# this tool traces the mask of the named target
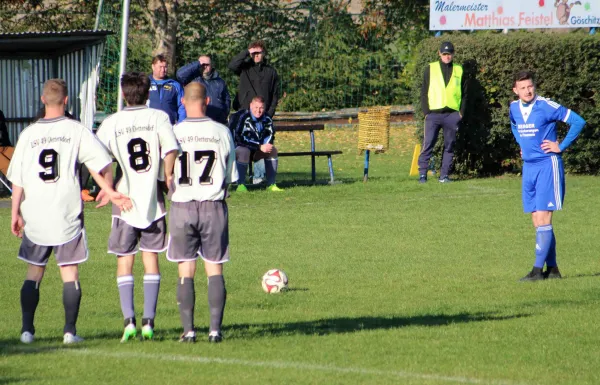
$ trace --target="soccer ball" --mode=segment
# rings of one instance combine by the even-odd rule
[[[262,287],[265,292],[270,294],[274,293],[278,293],[282,291],[286,290],[288,283],[288,279],[286,274],[282,270],[276,269],[271,269],[264,274],[262,278]]]

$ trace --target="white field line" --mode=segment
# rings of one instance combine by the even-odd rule
[[[442,382],[468,384],[519,385],[524,384],[504,380],[490,379],[479,379],[466,377],[452,376],[389,370],[381,370],[356,367],[341,367],[330,365],[319,365],[299,362],[271,361],[253,361],[240,359],[211,357],[177,355],[171,354],[157,354],[133,352],[113,352],[85,349],[65,349],[60,352],[82,355],[119,359],[125,359],[129,358],[140,359],[149,359],[162,361],[183,362],[202,364],[216,364],[234,366],[261,367],[279,369],[290,369],[347,374],[356,374],[368,376],[385,376],[421,380],[429,380]]]

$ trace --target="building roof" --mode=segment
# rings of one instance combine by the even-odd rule
[[[101,30],[72,30],[68,31],[34,32],[8,33],[0,33],[0,58],[34,57],[47,56],[51,57],[66,53],[75,51],[87,46],[98,44],[104,41],[108,35],[113,34],[113,31]]]

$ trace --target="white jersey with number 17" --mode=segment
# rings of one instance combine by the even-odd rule
[[[13,184],[24,188],[24,197],[20,209],[25,223],[24,232],[29,239],[37,245],[54,246],[65,244],[79,235],[82,229],[82,205],[79,178],[79,164],[83,163],[91,170],[98,173],[112,162],[110,155],[90,130],[78,122],[64,117],[52,119],[42,119],[26,128],[20,136],[6,176]]]
[[[227,127],[208,118],[187,118],[173,128],[182,150],[181,154],[175,164],[174,180],[175,190],[171,199],[174,202],[205,201],[216,201],[225,199],[227,185],[238,179],[237,167],[235,165],[235,146],[230,131]]]
[[[142,106],[127,107],[121,111],[110,116],[104,120],[97,133],[99,139],[108,148],[119,164],[123,172],[123,176],[117,186],[117,191],[129,196],[133,204],[133,209],[127,212],[121,212],[120,217],[131,226],[143,229],[149,226],[156,220],[163,217],[166,213],[157,200],[157,183],[162,169],[162,160],[167,153],[179,149],[168,115],[163,111]]]

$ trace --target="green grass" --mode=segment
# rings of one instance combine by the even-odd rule
[[[15,258],[20,242],[9,234],[10,209],[0,209],[2,264],[0,275],[0,384],[128,383],[159,384],[190,383],[247,384],[262,383],[325,384],[371,383],[378,384],[600,384],[600,336],[597,325],[600,318],[600,269],[596,244],[600,219],[598,201],[600,182],[594,177],[568,176],[565,209],[554,217],[559,263],[565,279],[533,283],[516,282],[532,267],[534,232],[529,217],[522,212],[518,176],[471,180],[442,185],[433,180],[423,186],[407,176],[414,143],[409,126],[393,130],[388,153],[372,156],[369,183],[362,184],[363,157],[356,150],[356,131],[332,130],[317,134],[317,149],[344,149],[344,154],[333,158],[337,178],[344,184],[293,187],[292,179],[310,180],[309,158],[282,158],[280,181],[287,189],[280,194],[256,190],[243,194],[233,193],[229,201],[232,261],[226,265],[227,303],[224,325],[225,342],[217,346],[205,343],[208,323],[205,277],[197,276],[196,322],[202,340],[192,346],[176,343],[181,329],[175,297],[176,267],[161,256],[162,281],[155,342],[119,343],[122,326],[113,257],[105,253],[110,223],[109,209],[96,210],[88,203],[85,211],[91,259],[80,268],[83,296],[78,328],[86,343],[66,348],[61,344],[63,318],[61,284],[57,268],[52,261],[41,287],[41,299],[36,317],[37,341],[28,347],[18,343],[20,324],[19,293],[26,265]],[[259,279],[266,270],[278,267],[289,275],[291,291],[278,295],[263,294]],[[279,135],[278,146],[286,151],[308,147],[308,134]],[[136,310],[142,310],[141,265],[137,265]],[[326,160],[318,159],[319,180],[328,180]]]

